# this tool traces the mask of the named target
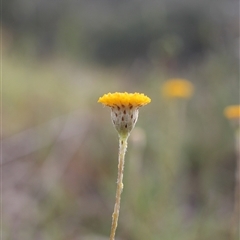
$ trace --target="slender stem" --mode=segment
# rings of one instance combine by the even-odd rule
[[[235,239],[239,233],[238,230],[238,226],[240,218],[240,144],[240,129],[237,129],[236,134],[236,152],[237,156],[236,171],[235,191],[234,196],[234,207],[232,221],[232,239]]]
[[[114,240],[116,229],[117,227],[119,214],[120,208],[121,195],[123,188],[123,179],[124,163],[125,155],[127,147],[127,137],[123,138],[124,137],[119,136],[119,148],[118,167],[118,174],[117,183],[116,198],[113,215],[112,216],[112,224],[110,236],[110,240]]]

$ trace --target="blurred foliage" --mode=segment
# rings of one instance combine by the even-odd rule
[[[59,52],[67,53],[78,58],[91,59],[106,64],[128,63],[137,58],[141,58],[149,60],[158,59],[175,59],[182,63],[188,63],[195,58],[202,58],[209,52],[235,50],[231,48],[236,46],[236,40],[238,33],[237,2],[233,0],[220,2],[215,0],[210,1],[185,1],[180,3],[173,1],[149,1],[145,3],[139,0],[117,2],[105,1],[68,1],[44,1],[40,0],[30,1],[23,1],[9,0],[3,2],[3,24],[13,32],[15,45],[23,44],[31,40],[37,48],[35,53],[41,56]]]
[[[3,161],[2,165],[3,239],[20,240],[25,239],[48,240],[81,240],[108,239],[116,187],[118,139],[117,134],[111,125],[109,109],[103,108],[96,100],[105,93],[117,91],[142,92],[151,97],[152,103],[141,110],[137,124],[138,130],[129,141],[126,161],[121,211],[116,239],[129,240],[175,240],[226,240],[230,240],[236,161],[236,155],[234,147],[234,129],[222,113],[226,106],[239,103],[239,59],[236,41],[238,37],[237,1],[166,1],[85,1],[23,1],[9,0],[3,2],[2,56],[3,60],[2,82],[3,88]],[[191,99],[168,101],[161,96],[161,89],[166,80],[177,77],[187,79],[194,85],[195,91]]]

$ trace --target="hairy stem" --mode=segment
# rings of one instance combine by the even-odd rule
[[[123,179],[124,163],[125,155],[127,147],[127,137],[122,138],[124,137],[119,136],[119,147],[118,166],[118,174],[117,183],[116,198],[113,215],[112,216],[112,224],[110,236],[110,240],[114,240],[116,229],[117,227],[119,214],[120,208],[121,195],[123,188]]]

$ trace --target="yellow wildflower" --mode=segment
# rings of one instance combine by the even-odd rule
[[[128,135],[134,127],[138,118],[138,111],[139,107],[143,106],[151,102],[151,99],[143,94],[137,93],[126,93],[128,92],[121,93],[117,92],[115,93],[110,93],[106,94],[99,98],[98,102],[103,104],[111,108],[111,118],[114,125],[119,134],[123,136],[128,136]]]
[[[192,83],[184,79],[170,79],[164,83],[162,90],[162,92],[165,97],[172,98],[189,98],[192,96],[194,89]]]
[[[231,119],[235,119],[240,118],[240,105],[233,105],[226,107],[224,110],[224,115],[227,117],[225,118]]]
[[[134,127],[138,118],[138,111],[139,107],[143,106],[151,102],[151,99],[143,94],[137,93],[126,93],[128,92],[122,93],[117,92],[115,93],[110,93],[106,94],[99,98],[98,102],[99,102],[111,108],[111,118],[114,125],[119,135],[119,144],[118,167],[118,173],[117,184],[116,199],[112,216],[112,223],[110,235],[110,240],[114,240],[118,222],[120,207],[121,195],[123,188],[123,176],[125,156],[126,151],[127,147],[127,142],[129,135],[131,131]]]

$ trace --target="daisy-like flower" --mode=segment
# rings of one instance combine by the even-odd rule
[[[106,94],[99,98],[98,102],[99,102],[111,108],[111,117],[113,124],[121,137],[128,136],[131,131],[134,127],[137,121],[138,117],[138,111],[139,107],[143,106],[151,102],[151,99],[143,94],[137,93],[121,93],[118,92],[114,93],[110,93]]]
[[[163,96],[170,98],[185,98],[187,99],[191,97],[193,93],[194,89],[192,83],[184,79],[169,79],[169,80],[165,82],[162,88],[162,92]]]
[[[226,118],[231,119],[240,119],[240,105],[233,105],[226,107],[224,110],[224,114]]]
[[[119,144],[118,167],[118,172],[117,185],[116,198],[113,215],[112,216],[112,224],[110,236],[110,240],[114,240],[116,230],[118,222],[120,207],[121,194],[123,189],[123,175],[125,156],[126,151],[127,147],[127,140],[131,131],[134,127],[138,118],[138,111],[139,107],[143,106],[151,102],[151,99],[143,94],[137,93],[126,93],[128,92],[122,93],[117,92],[115,93],[110,93],[106,94],[99,98],[98,102],[99,102],[111,108],[111,118],[114,125],[119,135]]]

